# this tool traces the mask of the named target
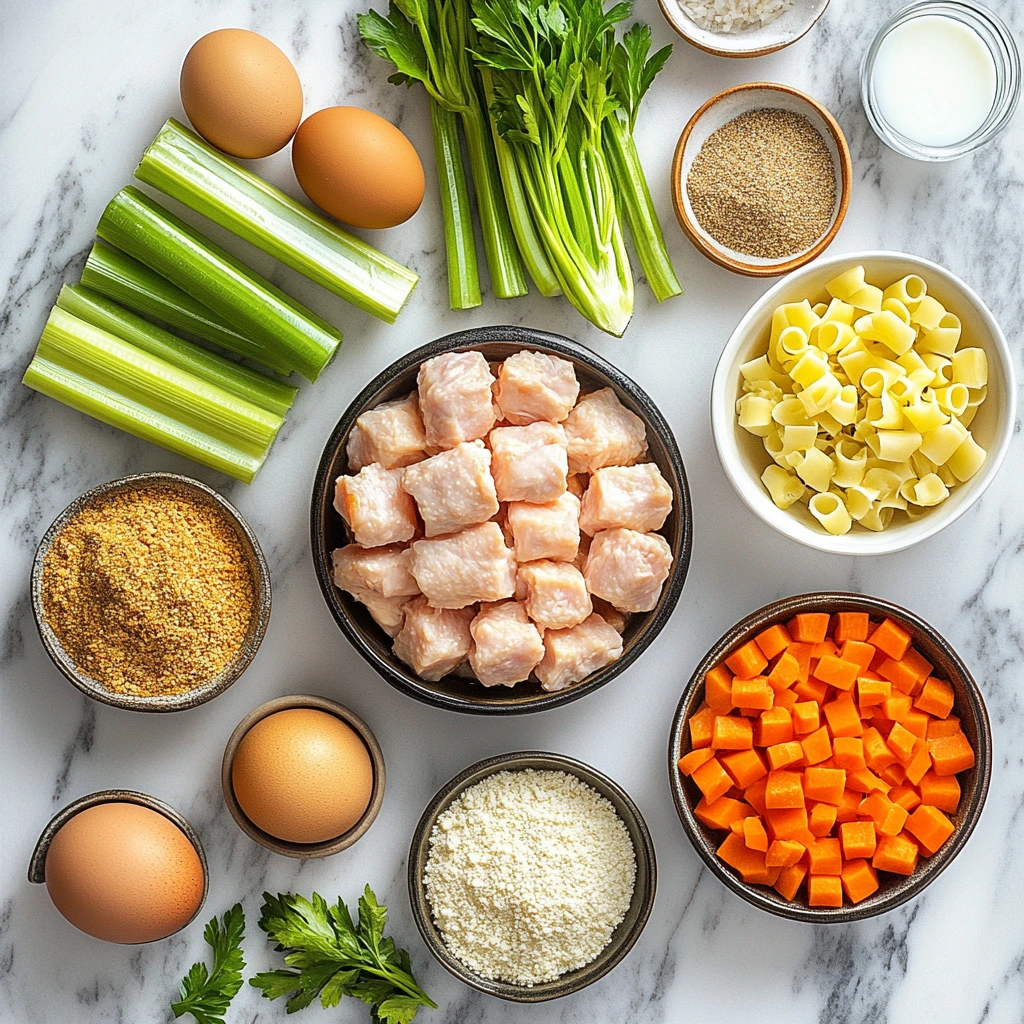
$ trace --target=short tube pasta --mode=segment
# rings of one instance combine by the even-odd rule
[[[835,494],[831,492],[815,494],[808,503],[809,510],[827,532],[835,536],[842,535],[848,532],[852,525],[852,520],[844,502]]]

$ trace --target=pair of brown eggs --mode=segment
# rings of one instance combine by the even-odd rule
[[[212,145],[231,156],[255,160],[273,154],[292,141],[292,163],[297,180],[308,198],[332,217],[360,228],[388,228],[403,222],[414,214],[423,200],[425,182],[422,164],[411,142],[397,127],[371,111],[351,106],[333,106],[317,111],[302,122],[303,96],[300,80],[292,62],[274,43],[259,34],[241,29],[221,29],[203,36],[191,48],[181,69],[180,92],[183,108],[196,131]]]

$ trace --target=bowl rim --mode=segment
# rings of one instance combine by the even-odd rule
[[[848,211],[852,187],[852,162],[849,146],[841,127],[827,108],[808,94],[786,84],[763,81],[755,81],[727,88],[712,96],[691,116],[678,139],[672,160],[670,184],[673,208],[679,225],[695,248],[710,261],[737,274],[758,278],[779,277],[810,263],[825,251],[836,237]],[[764,90],[780,92],[798,98],[812,107],[823,120],[837,149],[841,184],[836,212],[830,227],[812,247],[782,262],[768,265],[749,263],[735,257],[709,242],[697,228],[686,209],[682,168],[686,147],[696,125],[711,108],[729,96],[753,90]]]
[[[56,516],[38,542],[31,567],[31,607],[42,645],[51,662],[72,685],[92,699],[109,706],[136,712],[169,713],[195,708],[217,697],[231,686],[251,664],[265,636],[270,617],[272,600],[270,571],[255,533],[236,507],[213,488],[198,480],[184,475],[165,472],[148,472],[124,476],[88,489],[73,500]],[[219,678],[180,694],[148,696],[115,693],[77,669],[67,655],[46,618],[43,601],[42,583],[45,560],[53,542],[70,520],[99,497],[116,492],[140,488],[148,485],[193,491],[223,511],[236,530],[240,541],[251,549],[255,592],[252,641],[242,647],[233,664],[221,672]]]
[[[859,250],[855,252],[830,254],[778,281],[751,306],[734,329],[720,355],[713,378],[710,395],[712,435],[723,471],[747,508],[778,533],[808,547],[831,554],[862,556],[888,554],[903,550],[930,538],[957,520],[976,504],[995,477],[1005,457],[1013,436],[1012,424],[1016,421],[1017,393],[1013,360],[1006,337],[994,315],[978,294],[955,273],[926,258],[905,252],[885,250]],[[912,529],[869,534],[871,547],[861,544],[866,535],[853,531],[839,538],[817,531],[795,519],[792,515],[774,516],[763,502],[755,500],[738,479],[752,477],[742,457],[728,438],[735,425],[734,398],[726,395],[727,379],[751,324],[791,286],[796,273],[810,273],[841,264],[868,264],[880,259],[910,262],[916,272],[939,277],[961,290],[989,330],[1006,381],[1007,403],[1004,421],[1010,423],[997,448],[989,450],[980,478],[974,485],[974,493],[959,509],[945,510],[945,515],[925,515],[911,524]],[[765,492],[764,501],[775,507]],[[940,505],[934,512],[941,514],[944,509]]]
[[[610,973],[632,949],[646,926],[654,906],[657,887],[657,860],[652,836],[639,808],[621,785],[599,770],[568,755],[543,750],[521,750],[487,757],[465,768],[441,787],[427,804],[414,829],[407,859],[407,882],[412,915],[422,938],[435,960],[453,976],[475,990],[510,1002],[531,1003],[544,1002],[580,991]],[[486,778],[503,771],[528,770],[564,772],[573,775],[603,796],[600,786],[615,795],[625,810],[625,815],[616,807],[616,814],[634,824],[640,842],[633,845],[638,868],[642,861],[649,879],[649,885],[642,891],[635,887],[630,906],[639,903],[638,915],[630,929],[608,944],[616,946],[607,962],[580,986],[564,980],[579,972],[588,970],[589,964],[563,975],[553,981],[530,987],[486,979],[464,965],[448,951],[431,917],[422,876],[429,853],[429,836],[438,817],[467,789]]]
[[[743,59],[764,56],[782,50],[803,38],[817,23],[828,7],[830,0],[825,0],[803,30],[798,34],[781,42],[743,50],[732,50],[715,47],[699,42],[686,30],[686,24],[691,21],[679,7],[675,9],[686,18],[686,22],[678,21],[676,11],[670,10],[668,5],[672,0],[657,0],[666,23],[685,41],[696,48],[711,55],[736,59]]]
[[[820,924],[847,923],[888,913],[920,894],[960,853],[978,823],[989,791],[993,756],[991,725],[981,690],[955,649],[937,629],[915,613],[888,600],[854,592],[824,591],[800,594],[774,601],[748,614],[729,629],[710,647],[687,682],[673,715],[669,735],[667,768],[674,807],[690,844],[715,877],[745,901],[762,910],[790,920]],[[966,810],[951,840],[928,861],[928,870],[872,904],[863,903],[839,908],[811,907],[793,903],[781,904],[735,876],[703,841],[677,766],[687,720],[686,707],[704,680],[705,673],[722,660],[739,638],[754,626],[811,610],[820,610],[822,606],[857,605],[860,610],[894,616],[907,622],[938,646],[956,669],[965,690],[967,707],[978,725],[978,748],[976,752],[977,779],[972,793],[962,799]]]
[[[451,333],[407,353],[381,371],[354,398],[329,434],[315,473],[310,508],[310,538],[314,568],[322,596],[339,628],[361,656],[385,681],[403,693],[431,706],[466,714],[495,715],[531,714],[558,707],[578,700],[611,681],[633,664],[658,636],[675,610],[687,576],[692,553],[693,511],[686,474],[679,447],[669,423],[646,391],[614,365],[570,338],[532,328],[495,324]],[[680,484],[674,495],[681,521],[681,548],[668,577],[655,617],[620,658],[583,681],[517,705],[477,703],[436,690],[428,683],[406,678],[369,646],[347,612],[345,604],[337,595],[328,558],[322,548],[320,511],[333,481],[328,478],[328,469],[344,437],[367,402],[398,375],[434,356],[448,352],[473,349],[484,343],[501,343],[540,350],[580,361],[607,380],[605,384],[641,408],[646,428],[657,433]]]
[[[253,709],[238,723],[226,743],[221,765],[221,788],[225,803],[236,824],[250,839],[274,853],[302,860],[324,858],[348,849],[368,831],[381,809],[386,788],[386,773],[383,752],[375,735],[365,721],[348,707],[323,696],[310,694],[294,694],[271,699]],[[365,811],[351,828],[337,837],[315,843],[298,843],[280,839],[261,829],[251,821],[242,809],[234,793],[231,776],[234,758],[242,739],[256,723],[278,712],[293,709],[314,709],[333,715],[349,725],[360,737],[367,749],[373,769],[373,780],[369,802]]]

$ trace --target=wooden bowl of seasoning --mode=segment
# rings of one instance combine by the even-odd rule
[[[70,504],[53,522],[38,544],[31,575],[32,609],[45,651],[64,676],[89,697],[112,706],[135,711],[168,712],[194,708],[226,690],[251,663],[265,635],[271,608],[270,573],[255,535],[236,509],[213,489],[191,478],[174,474],[154,473],[129,476],[90,489]]]
[[[848,144],[835,118],[815,99],[787,85],[756,82],[727,89],[708,100],[690,119],[677,142],[671,173],[673,204],[679,224],[697,250],[713,262],[733,272],[754,277],[777,277],[803,266],[821,254],[833,241],[845,216],[851,195],[852,167]]]

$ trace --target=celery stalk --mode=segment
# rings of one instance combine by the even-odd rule
[[[145,153],[135,173],[136,177],[221,225],[334,293],[388,323],[393,323],[419,278],[416,274],[302,205],[262,179],[228,159],[173,118],[167,121]]]
[[[57,306],[83,321],[108,332],[136,347],[262,408],[283,417],[293,403],[298,388],[270,378],[254,370],[215,354],[170,333],[123,308],[101,295],[81,286],[64,285],[58,295]]]
[[[112,247],[97,241],[90,252],[81,276],[81,284],[135,312],[154,319],[216,346],[262,363],[270,369],[285,373],[292,371],[290,365],[274,350],[257,345],[222,318],[140,262]]]
[[[291,366],[312,382],[333,358],[342,339],[339,331],[210,241],[133,186],[122,189],[106,207],[96,231],[100,237],[150,267],[228,321],[236,324],[260,346],[278,349]]]

